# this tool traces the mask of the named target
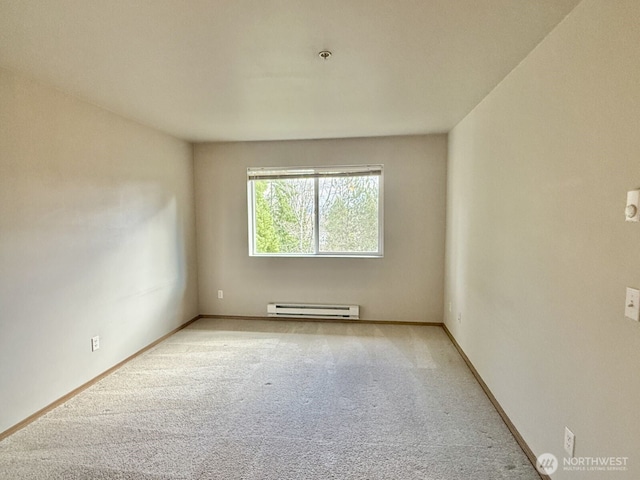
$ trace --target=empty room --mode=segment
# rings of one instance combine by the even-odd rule
[[[214,479],[637,480],[640,476],[640,4],[637,0],[326,0],[0,0],[0,480],[84,479],[179,480]]]

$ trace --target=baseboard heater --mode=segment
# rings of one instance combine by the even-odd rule
[[[267,307],[267,312],[269,317],[301,317],[331,319],[359,319],[359,305],[338,305],[316,304],[286,303],[269,303]]]

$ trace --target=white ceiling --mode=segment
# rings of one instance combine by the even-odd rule
[[[0,0],[0,67],[22,73],[122,115],[191,141],[251,140],[349,137],[447,132],[496,86],[580,0]],[[334,54],[327,62],[318,57],[319,50],[330,49]]]

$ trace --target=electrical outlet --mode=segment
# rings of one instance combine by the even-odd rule
[[[458,318],[457,316],[458,323],[461,323],[462,317],[462,313],[458,313]]]
[[[449,302],[448,307],[449,312],[453,311],[452,310],[452,302]]]
[[[218,290],[218,299],[223,299],[223,290]]]
[[[573,432],[566,427],[565,426],[564,443],[564,449],[572,459],[574,455],[575,445],[575,436]]]
[[[91,346],[92,352],[93,352],[99,349],[100,345],[99,344],[99,336],[95,336],[91,338]]]

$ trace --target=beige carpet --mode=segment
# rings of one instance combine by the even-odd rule
[[[429,480],[484,479],[536,480],[540,479],[440,327],[201,319],[11,437],[0,442],[0,479],[91,479],[425,479]]]

